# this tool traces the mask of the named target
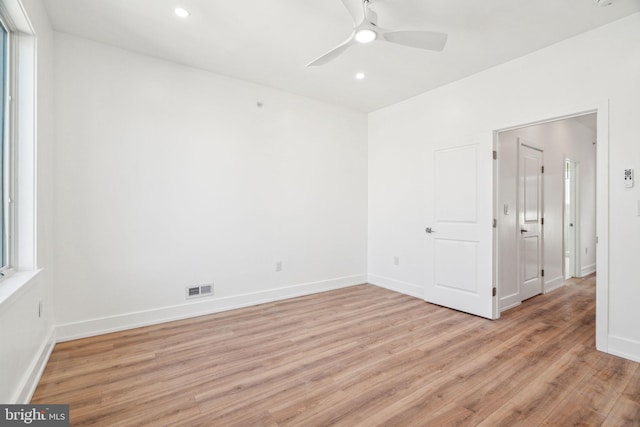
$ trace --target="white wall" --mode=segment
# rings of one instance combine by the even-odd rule
[[[640,288],[637,284],[637,255],[640,251],[640,217],[636,215],[640,190],[622,188],[623,168],[640,168],[640,145],[637,141],[640,130],[640,78],[640,13],[537,52],[373,113],[369,117],[369,275],[372,283],[393,284],[416,295],[424,287],[425,270],[432,268],[424,255],[424,215],[433,196],[431,176],[425,172],[425,155],[441,140],[467,141],[470,135],[489,135],[493,131],[595,109],[610,104],[608,132],[601,127],[598,132],[608,136],[609,164],[598,165],[599,171],[610,178],[610,197],[608,241],[600,241],[600,246],[610,244],[608,269],[601,269],[600,283],[609,283],[608,293],[598,290],[599,303],[608,306],[608,318],[599,318],[599,330],[606,335],[599,348],[640,361],[640,314],[637,305],[640,300]],[[482,148],[489,154],[493,144],[491,136],[482,136]],[[397,252],[404,256],[400,266],[394,266],[391,259]]]
[[[53,190],[53,159],[52,155],[53,145],[53,34],[46,13],[40,0],[23,0],[23,4],[37,36],[37,114],[38,118],[37,133],[37,212],[37,266],[43,268],[38,275],[27,282],[0,306],[0,403],[28,403],[38,381],[40,372],[46,361],[46,356],[53,346],[53,308],[52,299],[53,209],[52,204]],[[43,309],[39,317],[39,306],[41,302]],[[8,284],[4,281],[0,286]]]
[[[137,54],[63,34],[56,33],[56,174],[55,178],[56,272],[56,319],[59,340],[204,313],[365,282],[367,231],[367,118],[365,114]],[[215,281],[215,297],[185,301],[185,287]],[[274,270],[277,261],[283,261],[281,273]]]
[[[502,132],[498,136],[498,160],[499,192],[497,213],[499,238],[498,267],[498,286],[501,310],[519,304],[516,250],[520,234],[517,228],[517,145],[520,138],[543,150],[545,170],[544,177],[544,220],[543,248],[544,291],[548,292],[562,285],[565,281],[563,272],[564,256],[563,248],[564,170],[564,159],[569,158],[580,163],[579,187],[581,191],[580,204],[580,226],[581,235],[579,252],[583,255],[580,257],[581,269],[595,268],[596,224],[595,190],[596,186],[596,148],[593,144],[596,140],[596,133],[594,129],[590,129],[575,119],[565,119]],[[510,207],[507,215],[504,209],[504,204]]]

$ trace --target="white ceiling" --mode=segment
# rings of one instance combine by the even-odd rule
[[[45,3],[55,30],[68,33],[134,51],[367,112],[389,105],[550,45],[562,40],[640,11],[640,0],[617,0],[609,7],[597,7],[594,0],[373,0],[371,8],[379,14],[379,26],[394,29],[424,29],[449,33],[449,39],[443,52],[430,52],[382,42],[354,46],[335,61],[321,67],[304,67],[309,62],[343,41],[351,32],[352,18],[340,0],[50,0]],[[180,5],[192,13],[187,19],[177,18],[172,10]],[[366,78],[358,82],[354,77],[356,72],[366,72]]]

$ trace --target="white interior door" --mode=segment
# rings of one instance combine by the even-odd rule
[[[542,292],[542,213],[543,169],[543,151],[533,147],[526,142],[519,139],[519,179],[518,183],[519,189],[519,228],[520,234],[519,259],[520,297],[522,301]]]
[[[492,252],[493,248],[492,203],[493,168],[491,150],[481,150],[478,144],[439,149],[434,152],[434,209],[433,224],[427,224],[426,233],[430,271],[427,271],[425,295],[425,299],[430,302],[487,318],[494,318],[494,313]]]

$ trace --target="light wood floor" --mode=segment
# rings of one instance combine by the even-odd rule
[[[595,278],[574,282],[548,295],[536,297],[507,312],[497,321],[490,321],[426,303],[404,295],[365,285],[207,316],[57,344],[32,403],[70,403],[72,425],[136,426],[140,425],[231,426],[425,426],[456,425],[515,426],[558,425],[611,426],[640,425],[640,364],[595,351],[594,345],[595,315]]]

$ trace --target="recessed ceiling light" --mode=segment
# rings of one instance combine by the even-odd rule
[[[376,32],[370,29],[364,29],[358,30],[356,34],[355,35],[355,39],[360,43],[367,43],[371,42],[375,40],[377,36]]]
[[[185,9],[180,7],[176,7],[174,11],[177,16],[183,18],[185,18],[189,16],[191,14]]]
[[[365,74],[361,72],[357,72],[359,73],[356,73],[355,78],[358,80],[363,80],[365,78]]]

